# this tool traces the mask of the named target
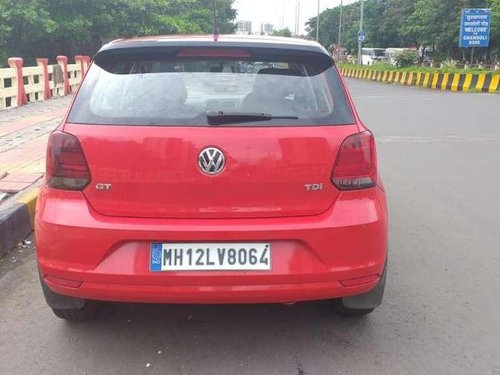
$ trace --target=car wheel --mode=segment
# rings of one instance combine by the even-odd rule
[[[51,290],[45,283],[40,274],[40,282],[45,299],[47,303],[57,317],[63,319],[73,321],[83,321],[90,320],[96,316],[101,306],[101,302],[62,295]]]
[[[387,275],[387,263],[386,263],[379,282],[375,288],[364,294],[356,296],[340,298],[333,300],[333,310],[340,315],[353,317],[366,315],[370,313],[382,303],[385,287]]]
[[[374,311],[374,308],[362,309],[354,309],[345,307],[343,302],[342,299],[335,299],[337,300],[333,300],[332,307],[333,310],[336,314],[347,317],[358,317],[367,315]]]
[[[95,301],[85,301],[83,308],[78,308],[62,309],[52,308],[53,312],[58,318],[71,321],[86,321],[91,320],[95,317],[98,312],[100,308],[100,303]]]

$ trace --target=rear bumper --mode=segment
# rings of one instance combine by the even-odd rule
[[[368,292],[376,286],[383,271],[387,253],[387,212],[384,192],[378,188],[362,191],[342,193],[334,205],[324,214],[311,217],[268,219],[212,219],[194,220],[117,218],[102,216],[91,209],[81,193],[58,191],[44,187],[39,198],[35,223],[38,261],[40,272],[46,285],[54,292],[73,297],[111,301],[169,303],[263,303],[317,300],[353,296]],[[272,270],[267,272],[184,272],[150,273],[149,268],[149,247],[151,242],[246,242],[270,242],[272,251]]]
[[[162,286],[115,284],[105,284],[85,282],[81,287],[76,289],[61,286],[45,279],[45,283],[51,290],[64,295],[80,298],[107,301],[153,303],[204,304],[240,304],[263,303],[285,303],[303,301],[321,300],[347,296],[351,293],[359,294],[368,292],[376,286],[379,280],[365,284],[361,287],[353,288],[345,288],[338,282],[306,283],[294,284],[258,285],[244,286],[240,285],[234,286]]]

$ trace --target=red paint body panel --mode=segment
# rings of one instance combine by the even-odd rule
[[[340,281],[381,274],[386,259],[387,243],[387,220],[385,196],[379,188],[342,193],[332,207],[321,215],[308,217],[245,219],[159,219],[106,217],[94,211],[80,192],[59,191],[43,187],[38,203],[36,225],[38,262],[42,274],[82,282],[78,289],[46,282],[54,291],[67,295],[103,300],[144,302],[205,303],[283,302],[325,299],[364,293],[375,286],[376,282],[343,288]],[[228,242],[241,240],[271,242],[273,270],[266,272],[174,272],[152,274],[149,270],[149,244],[154,241],[173,242]]]
[[[332,170],[339,147],[345,137],[357,132],[356,125],[318,127],[232,128],[190,127],[94,126],[67,124],[64,130],[78,137],[91,170],[92,180],[83,193],[96,211],[109,216],[175,218],[225,218],[306,216],[322,214],[333,204],[339,193],[330,182]],[[201,149],[214,145],[224,152],[227,162],[223,173],[213,176],[208,176],[200,171],[196,162]],[[311,193],[304,186],[308,184],[323,184],[324,190]],[[112,189],[104,193],[94,188],[97,183],[113,184]]]

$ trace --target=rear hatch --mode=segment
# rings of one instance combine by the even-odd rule
[[[230,217],[267,217],[315,215],[329,209],[339,193],[330,182],[330,176],[339,146],[346,135],[353,133],[352,127],[339,127],[334,131],[330,128],[265,128],[261,129],[209,128],[189,128],[85,127],[70,125],[67,129],[79,138],[91,170],[92,182],[83,192],[93,208],[104,215],[121,216],[178,218],[199,217],[221,218]],[[199,153],[208,146],[219,148],[224,154],[226,163],[223,171],[216,175],[208,175],[201,170],[198,161]],[[96,184],[112,184],[109,190],[96,190]],[[323,184],[323,190],[313,190],[312,184]]]
[[[337,73],[328,57],[319,53],[269,53],[268,49],[226,49],[215,54],[204,48],[145,54],[123,53],[97,58],[81,87],[64,130],[78,137],[89,167],[92,181],[83,192],[93,209],[104,215],[128,217],[175,218],[262,218],[317,215],[327,210],[340,194],[331,182],[331,175],[338,151],[344,139],[358,130]],[[225,91],[220,87],[225,81],[231,86]],[[230,81],[225,79],[228,74],[234,75]]]

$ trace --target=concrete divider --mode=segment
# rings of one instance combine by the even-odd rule
[[[23,105],[31,102],[45,100],[51,97],[62,96],[72,93],[76,91],[91,62],[90,57],[79,55],[75,55],[75,64],[69,64],[67,56],[57,56],[57,64],[49,65],[47,58],[36,58],[37,66],[23,67],[23,58],[13,57],[8,60],[10,68],[0,69],[0,110]]]
[[[33,229],[33,222],[36,202],[39,191],[38,185],[34,185],[25,191],[18,193],[0,206],[0,259],[4,256],[19,242],[27,236]]]
[[[343,76],[351,78],[365,79],[380,82],[389,83],[393,83],[410,86],[416,86],[434,89],[454,91],[493,93],[498,93],[500,89],[500,74],[494,73],[442,73],[420,72],[382,71],[376,71],[368,69],[356,68],[342,68],[341,66],[340,71]]]

